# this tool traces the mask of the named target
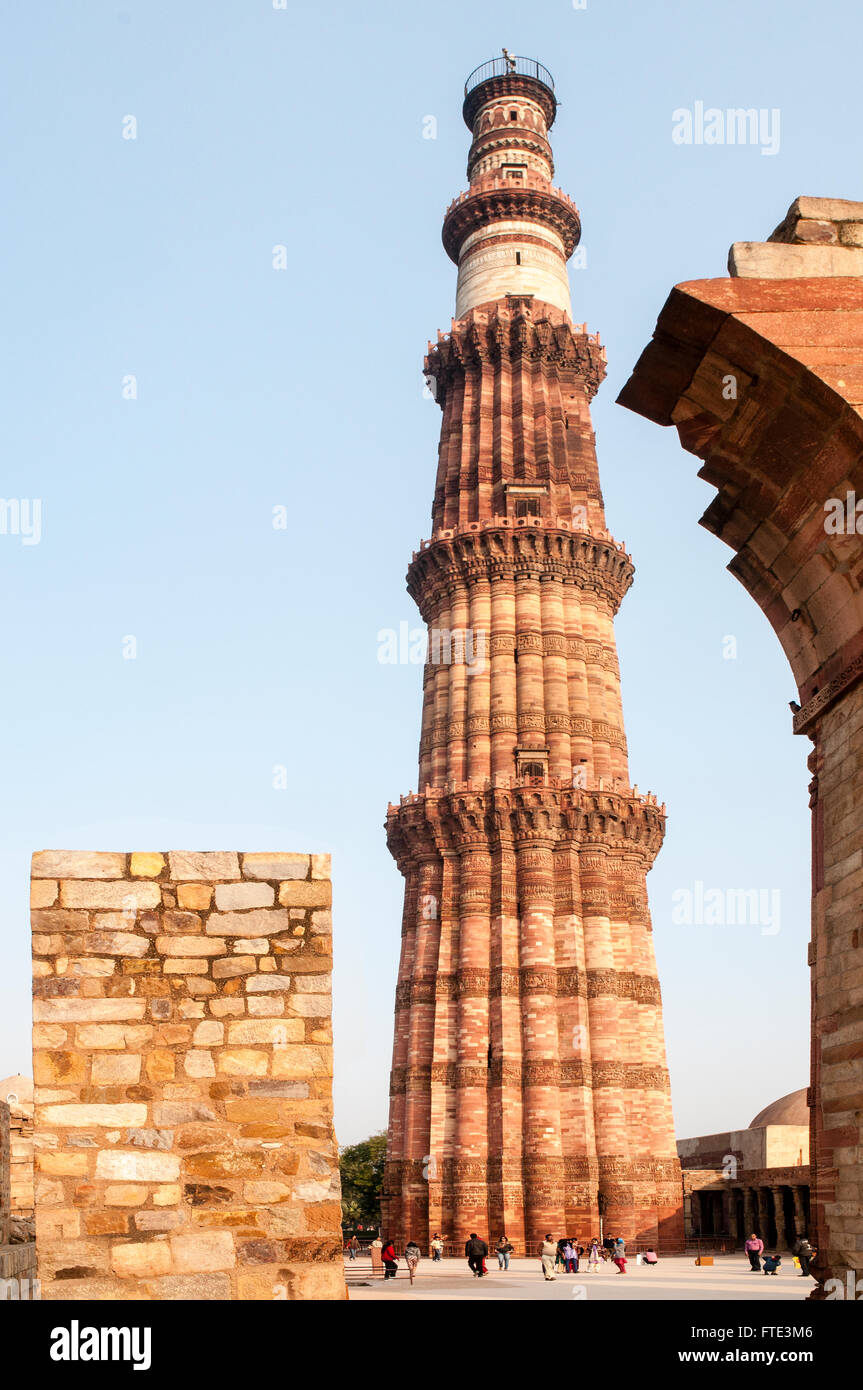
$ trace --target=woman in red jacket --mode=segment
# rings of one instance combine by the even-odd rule
[[[395,1278],[397,1271],[397,1259],[392,1240],[388,1239],[383,1239],[383,1247],[381,1253],[381,1257],[385,1268],[384,1279]]]

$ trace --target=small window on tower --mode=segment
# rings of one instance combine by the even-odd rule
[[[517,265],[521,265],[521,252],[516,252],[516,263]]]
[[[539,517],[540,513],[540,497],[533,496],[529,497],[515,498],[515,514],[516,518],[523,517]]]
[[[544,784],[545,778],[545,768],[543,762],[526,762],[522,764],[521,772],[523,776],[529,785],[540,785]]]
[[[518,118],[518,114],[517,110],[511,109],[509,113],[509,117],[511,121],[516,121]]]

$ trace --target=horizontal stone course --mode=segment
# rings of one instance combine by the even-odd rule
[[[294,1297],[343,1298],[338,1202],[338,1156],[332,1129],[330,1014],[329,857],[270,853],[147,851],[113,855],[46,851],[35,857],[32,890],[37,1165],[36,1206],[45,1299],[272,1298],[279,1278],[287,1278]],[[252,1232],[277,1258],[272,1272],[244,1273],[255,1259]]]

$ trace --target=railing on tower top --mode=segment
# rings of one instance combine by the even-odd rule
[[[514,68],[510,61],[503,57],[496,58],[477,67],[469,76],[465,84],[465,96],[478,85],[494,77],[502,76],[510,72],[535,79],[544,84],[550,91],[554,92],[554,81],[549,71],[536,60],[514,56]]]

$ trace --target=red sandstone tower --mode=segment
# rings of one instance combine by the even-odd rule
[[[477,68],[466,84],[463,115],[473,137],[468,160],[469,187],[445,213],[443,244],[458,268],[456,319],[427,354],[426,370],[443,413],[431,537],[412,558],[407,584],[429,629],[417,792],[388,808],[387,840],[406,882],[383,1208],[384,1232],[400,1239],[506,1233],[518,1248],[552,1233],[597,1235],[602,1209],[606,1232],[661,1242],[682,1239],[681,1192],[645,878],[664,837],[664,807],[630,787],[613,619],[634,575],[630,557],[606,529],[589,405],[606,372],[599,338],[572,322],[566,263],[580,237],[574,202],[552,185],[553,165],[548,133],[557,110],[551,75],[534,60],[503,58]]]

